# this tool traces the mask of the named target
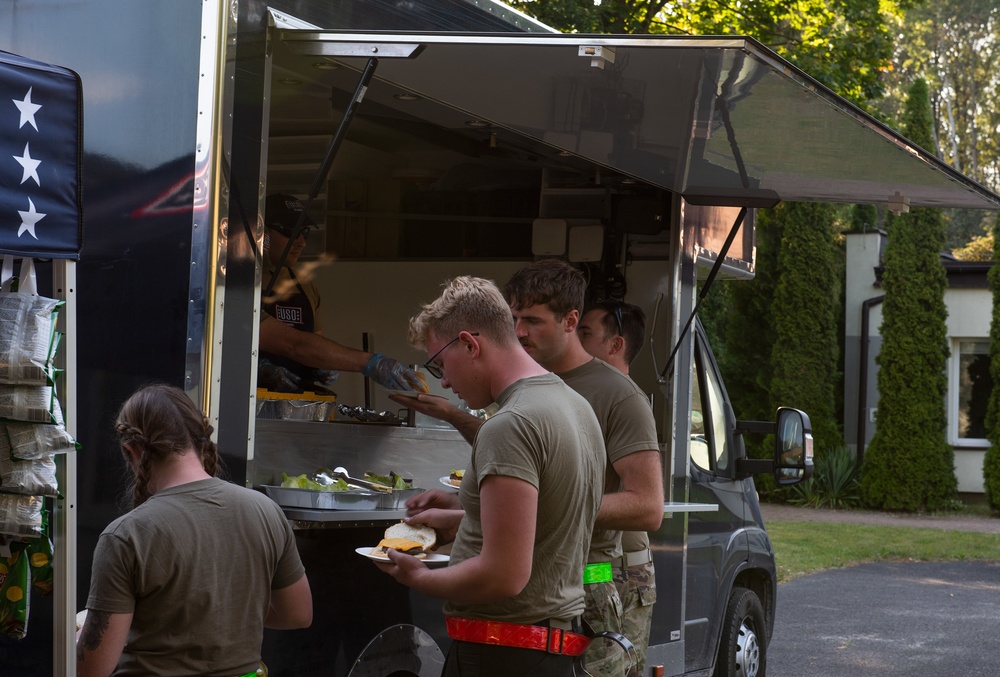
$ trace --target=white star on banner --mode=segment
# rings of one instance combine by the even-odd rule
[[[35,183],[40,187],[40,180],[36,170],[42,161],[34,159],[30,156],[29,148],[29,144],[26,143],[23,156],[13,156],[16,161],[22,166],[23,170],[21,185],[30,178],[34,179]]]
[[[28,198],[29,206],[29,211],[18,211],[22,221],[21,225],[16,236],[20,237],[26,230],[33,238],[38,239],[34,229],[36,224],[47,215],[43,213],[36,212],[35,206],[30,198]]]
[[[43,106],[38,104],[34,104],[31,100],[32,89],[30,86],[23,100],[12,99],[13,103],[16,105],[20,112],[20,118],[19,129],[28,123],[38,132],[38,128],[33,115]]]

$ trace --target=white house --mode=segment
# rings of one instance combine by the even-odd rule
[[[984,493],[982,468],[985,452],[988,447],[985,425],[986,408],[992,387],[988,354],[992,299],[987,280],[987,273],[993,263],[960,261],[948,255],[941,255],[949,282],[944,298],[948,312],[947,333],[949,342],[947,411],[948,415],[948,441],[953,446],[958,490],[962,493]],[[882,301],[881,274],[886,235],[879,231],[865,233],[848,233],[846,242],[844,434],[846,446],[856,451],[867,447],[875,433],[875,412],[878,406],[877,367],[875,360],[881,348]]]

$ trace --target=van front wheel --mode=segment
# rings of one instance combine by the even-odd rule
[[[767,639],[763,608],[758,597],[752,590],[738,587],[733,589],[727,607],[714,677],[764,677],[766,670],[766,655]]]

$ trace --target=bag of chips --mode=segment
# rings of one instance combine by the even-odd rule
[[[52,409],[56,406],[55,388],[51,386],[11,385],[0,385],[0,420],[25,422],[40,424],[50,424],[58,422]]]
[[[51,455],[31,460],[18,460],[13,457],[10,443],[3,429],[0,429],[0,492],[45,496],[58,496],[58,484],[56,476],[56,465]]]
[[[27,543],[12,542],[7,545],[0,545],[0,634],[22,640],[27,632],[30,594],[30,568],[27,555]]]
[[[18,291],[12,291],[13,257],[4,255],[0,280],[0,365],[0,384],[49,385],[54,382],[52,363],[60,337],[55,329],[58,314],[57,309],[65,304],[61,301],[37,295],[32,258],[22,258]]]
[[[48,509],[42,508],[42,534],[39,538],[28,541],[27,555],[30,568],[32,589],[45,596],[52,594],[54,580],[53,561],[53,547],[49,522],[50,513]]]
[[[42,532],[42,520],[43,498],[39,496],[32,496],[0,493],[0,533],[20,539],[39,537]]]
[[[38,459],[55,454],[73,452],[79,450],[80,446],[68,432],[61,422],[49,425],[42,425],[14,422],[0,423],[0,451],[4,447],[4,435],[10,448],[10,454],[14,459],[25,461]],[[61,421],[61,411],[57,409],[53,415]]]

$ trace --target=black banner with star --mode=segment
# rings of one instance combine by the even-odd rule
[[[65,68],[47,64],[0,51],[0,253],[41,258],[77,259],[82,241],[82,90],[79,75]]]

